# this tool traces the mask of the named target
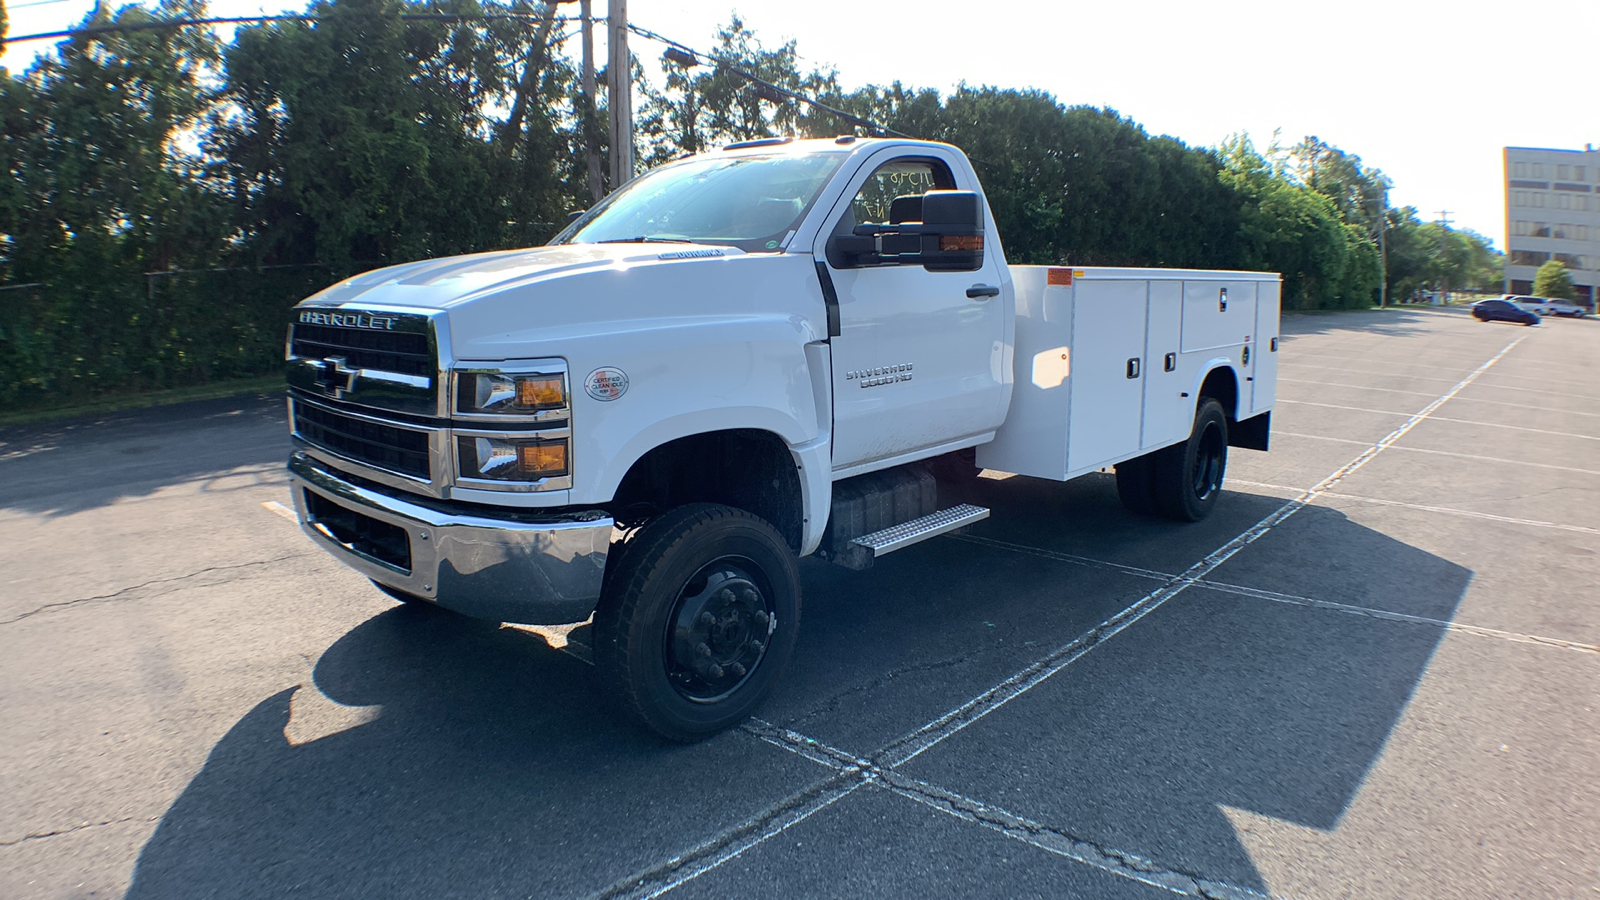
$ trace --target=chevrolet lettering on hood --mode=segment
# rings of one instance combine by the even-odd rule
[[[394,317],[375,315],[368,313],[335,313],[312,310],[303,310],[299,316],[299,321],[304,324],[323,325],[371,330],[389,331],[394,329],[398,320]]]

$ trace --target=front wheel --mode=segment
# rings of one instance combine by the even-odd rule
[[[693,504],[670,510],[645,526],[622,551],[594,616],[596,665],[603,684],[623,709],[648,728],[672,740],[692,743],[728,728],[748,717],[771,691],[792,655],[801,607],[797,561],[773,526],[746,511],[713,504]]]
[[[1210,514],[1220,495],[1226,466],[1228,445],[1226,416],[1219,401],[1209,397],[1202,399],[1197,409],[1193,428],[1186,442],[1157,451],[1152,462],[1152,494],[1157,511],[1165,517],[1180,521],[1198,521]]]

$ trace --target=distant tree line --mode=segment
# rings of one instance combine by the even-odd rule
[[[603,144],[604,96],[586,103],[576,69],[575,27],[527,0],[315,0],[303,20],[242,26],[227,43],[205,28],[137,28],[167,20],[205,17],[201,0],[160,0],[159,6],[96,7],[81,27],[126,26],[68,39],[19,76],[0,70],[0,150],[10,177],[0,181],[0,410],[271,372],[280,364],[287,306],[326,284],[359,270],[431,256],[540,244],[592,200],[586,182],[585,147]],[[1369,307],[1380,294],[1379,236],[1386,242],[1391,297],[1446,279],[1455,287],[1499,285],[1499,264],[1483,237],[1419,221],[1413,209],[1387,209],[1388,179],[1353,156],[1311,137],[1292,147],[1259,149],[1242,137],[1209,149],[1150,134],[1115,110],[1065,106],[1045,91],[963,86],[947,94],[895,84],[844,91],[834,70],[802,71],[793,41],[771,50],[736,18],[717,35],[712,64],[689,67],[663,60],[660,80],[634,68],[640,167],[733,141],[784,134],[830,136],[854,130],[839,117],[752,87],[734,68],[902,133],[959,144],[977,165],[1013,262],[1256,269],[1283,272],[1287,309]],[[420,12],[460,16],[408,20]]]

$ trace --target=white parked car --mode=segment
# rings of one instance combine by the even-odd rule
[[[1588,309],[1566,300],[1523,295],[1505,294],[1501,298],[1515,304],[1520,308],[1545,316],[1581,317],[1587,315]]]

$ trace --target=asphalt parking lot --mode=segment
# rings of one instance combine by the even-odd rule
[[[1108,474],[1060,484],[986,474],[960,497],[995,511],[969,533],[916,545],[859,574],[804,560],[805,621],[792,673],[755,722],[696,746],[665,745],[618,722],[596,692],[581,629],[538,633],[395,604],[305,540],[284,510],[287,443],[279,398],[215,402],[0,433],[0,898],[860,896],[865,897],[1598,897],[1600,885],[1600,321],[1551,321],[1538,328],[1478,323],[1456,310],[1286,316],[1272,452],[1233,451],[1226,495],[1210,520],[1181,527],[1124,512]]]

